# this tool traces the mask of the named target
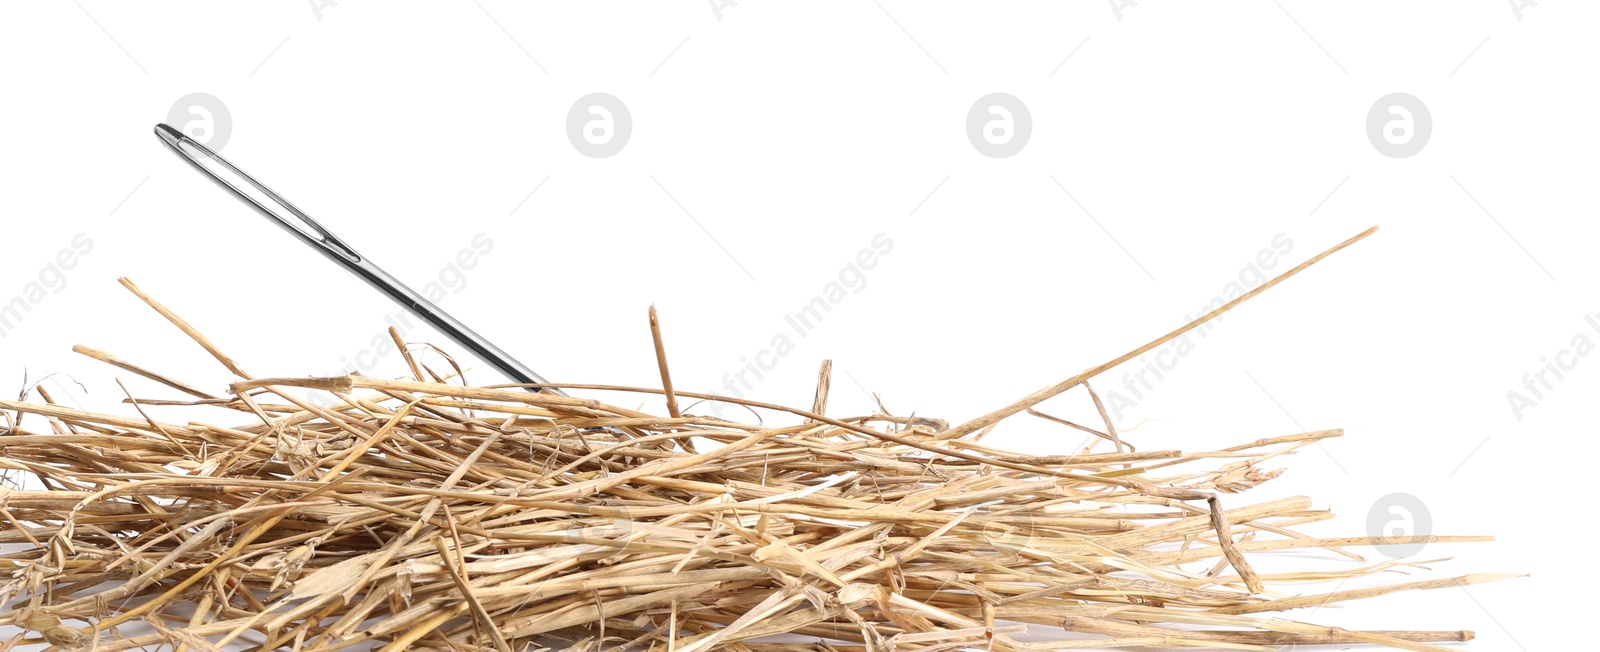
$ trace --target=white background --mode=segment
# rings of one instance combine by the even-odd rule
[[[865,412],[875,391],[889,410],[963,421],[1113,357],[1185,322],[1280,233],[1294,243],[1277,272],[1376,223],[1382,231],[1230,314],[1118,421],[1143,448],[1201,450],[1308,430],[1345,427],[1348,435],[1285,460],[1290,472],[1240,501],[1304,494],[1341,515],[1308,531],[1362,537],[1373,505],[1396,491],[1423,501],[1437,534],[1494,534],[1495,544],[1433,545],[1413,559],[1456,558],[1418,576],[1530,572],[1531,578],[1397,596],[1289,616],[1348,627],[1477,630],[1473,650],[1568,650],[1596,578],[1587,548],[1589,485],[1579,474],[1593,454],[1600,364],[1585,357],[1518,419],[1506,397],[1580,333],[1600,341],[1583,316],[1600,312],[1595,194],[1597,11],[1592,3],[1545,2],[1517,13],[1507,2],[1144,2],[1116,13],[1106,2],[915,3],[904,0],[741,2],[717,15],[706,2],[344,2],[315,11],[305,2],[256,3],[66,1],[7,3],[0,10],[0,116],[8,130],[0,152],[0,302],[22,295],[79,232],[94,246],[0,341],[5,394],[47,371],[59,401],[121,411],[117,376],[139,397],[173,397],[170,391],[70,352],[81,342],[218,392],[230,375],[114,280],[126,275],[190,321],[256,376],[333,374],[381,332],[396,307],[202,179],[150,135],[183,95],[206,92],[226,104],[232,131],[222,152],[408,283],[423,287],[481,232],[495,244],[442,306],[553,381],[656,385],[645,308],[659,307],[679,389],[712,391],[767,344],[879,232],[895,248],[747,396],[807,406],[820,359],[835,360],[834,415]],[[627,104],[634,133],[615,157],[587,158],[568,141],[564,121],[579,96],[607,92]],[[1015,157],[987,158],[967,140],[965,118],[979,96],[1009,92],[1028,106],[1033,134]],[[1389,159],[1368,142],[1365,117],[1379,96],[1414,94],[1432,114],[1432,137],[1416,156]],[[1083,441],[1075,433],[1024,415],[1002,425],[989,440],[1041,453],[1071,451]],[[1044,406],[1054,414],[1091,420],[1085,396],[1075,391]],[[404,364],[391,354],[366,373],[398,377]],[[1121,388],[1130,364],[1097,381],[1102,392]],[[477,363],[469,382],[501,380]],[[423,329],[406,339],[449,343]]]

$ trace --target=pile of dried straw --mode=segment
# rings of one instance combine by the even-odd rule
[[[1469,640],[1470,631],[1350,631],[1265,615],[1402,591],[1464,585],[1501,577],[1474,576],[1296,596],[1291,583],[1383,573],[1391,564],[1363,565],[1342,573],[1260,574],[1247,560],[1276,551],[1317,547],[1359,559],[1343,547],[1484,539],[1479,537],[1313,538],[1290,528],[1332,516],[1302,497],[1251,504],[1235,496],[1277,475],[1263,464],[1341,432],[1321,431],[1260,440],[1220,451],[1134,450],[1112,427],[1034,420],[1032,425],[1092,432],[1107,451],[1042,457],[985,446],[979,438],[999,421],[1037,405],[1091,379],[1299,272],[1369,230],[1166,337],[964,425],[885,415],[827,416],[828,365],[809,410],[735,400],[787,426],[745,424],[692,415],[678,406],[709,397],[674,391],[655,328],[663,388],[567,387],[664,395],[669,415],[652,415],[586,398],[448,383],[406,355],[416,380],[252,378],[209,340],[129,282],[123,283],[243,379],[218,396],[84,346],[76,350],[190,395],[183,400],[129,399],[129,415],[95,414],[54,404],[1,401],[0,466],[39,489],[0,488],[4,614],[0,619],[59,649],[123,650],[159,644],[182,650],[255,649],[514,650],[552,648],[668,650],[1039,650],[1162,646],[1258,650],[1289,644],[1371,644],[1411,650],[1443,650],[1428,642]],[[246,425],[160,423],[144,415],[151,404],[223,407],[242,412]],[[304,399],[305,387],[334,393],[341,401],[325,408]]]

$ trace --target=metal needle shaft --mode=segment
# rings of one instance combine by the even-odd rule
[[[548,383],[544,378],[384,271],[283,198],[206,147],[166,124],[158,124],[154,131],[166,145],[200,172],[255,210],[331,260],[341,265],[409,311],[430,324],[452,340],[518,383],[537,384]],[[543,391],[566,395],[556,388],[547,388]]]

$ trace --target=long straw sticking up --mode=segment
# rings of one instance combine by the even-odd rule
[[[1236,298],[1180,327],[1112,360],[1087,370],[1063,381],[1035,392],[1012,404],[971,420],[952,429],[950,437],[963,437],[1069,390],[1083,382],[1148,352],[1178,337],[1253,298],[1337,252],[1375,233],[1379,227],[1374,226],[1321,253]]]

